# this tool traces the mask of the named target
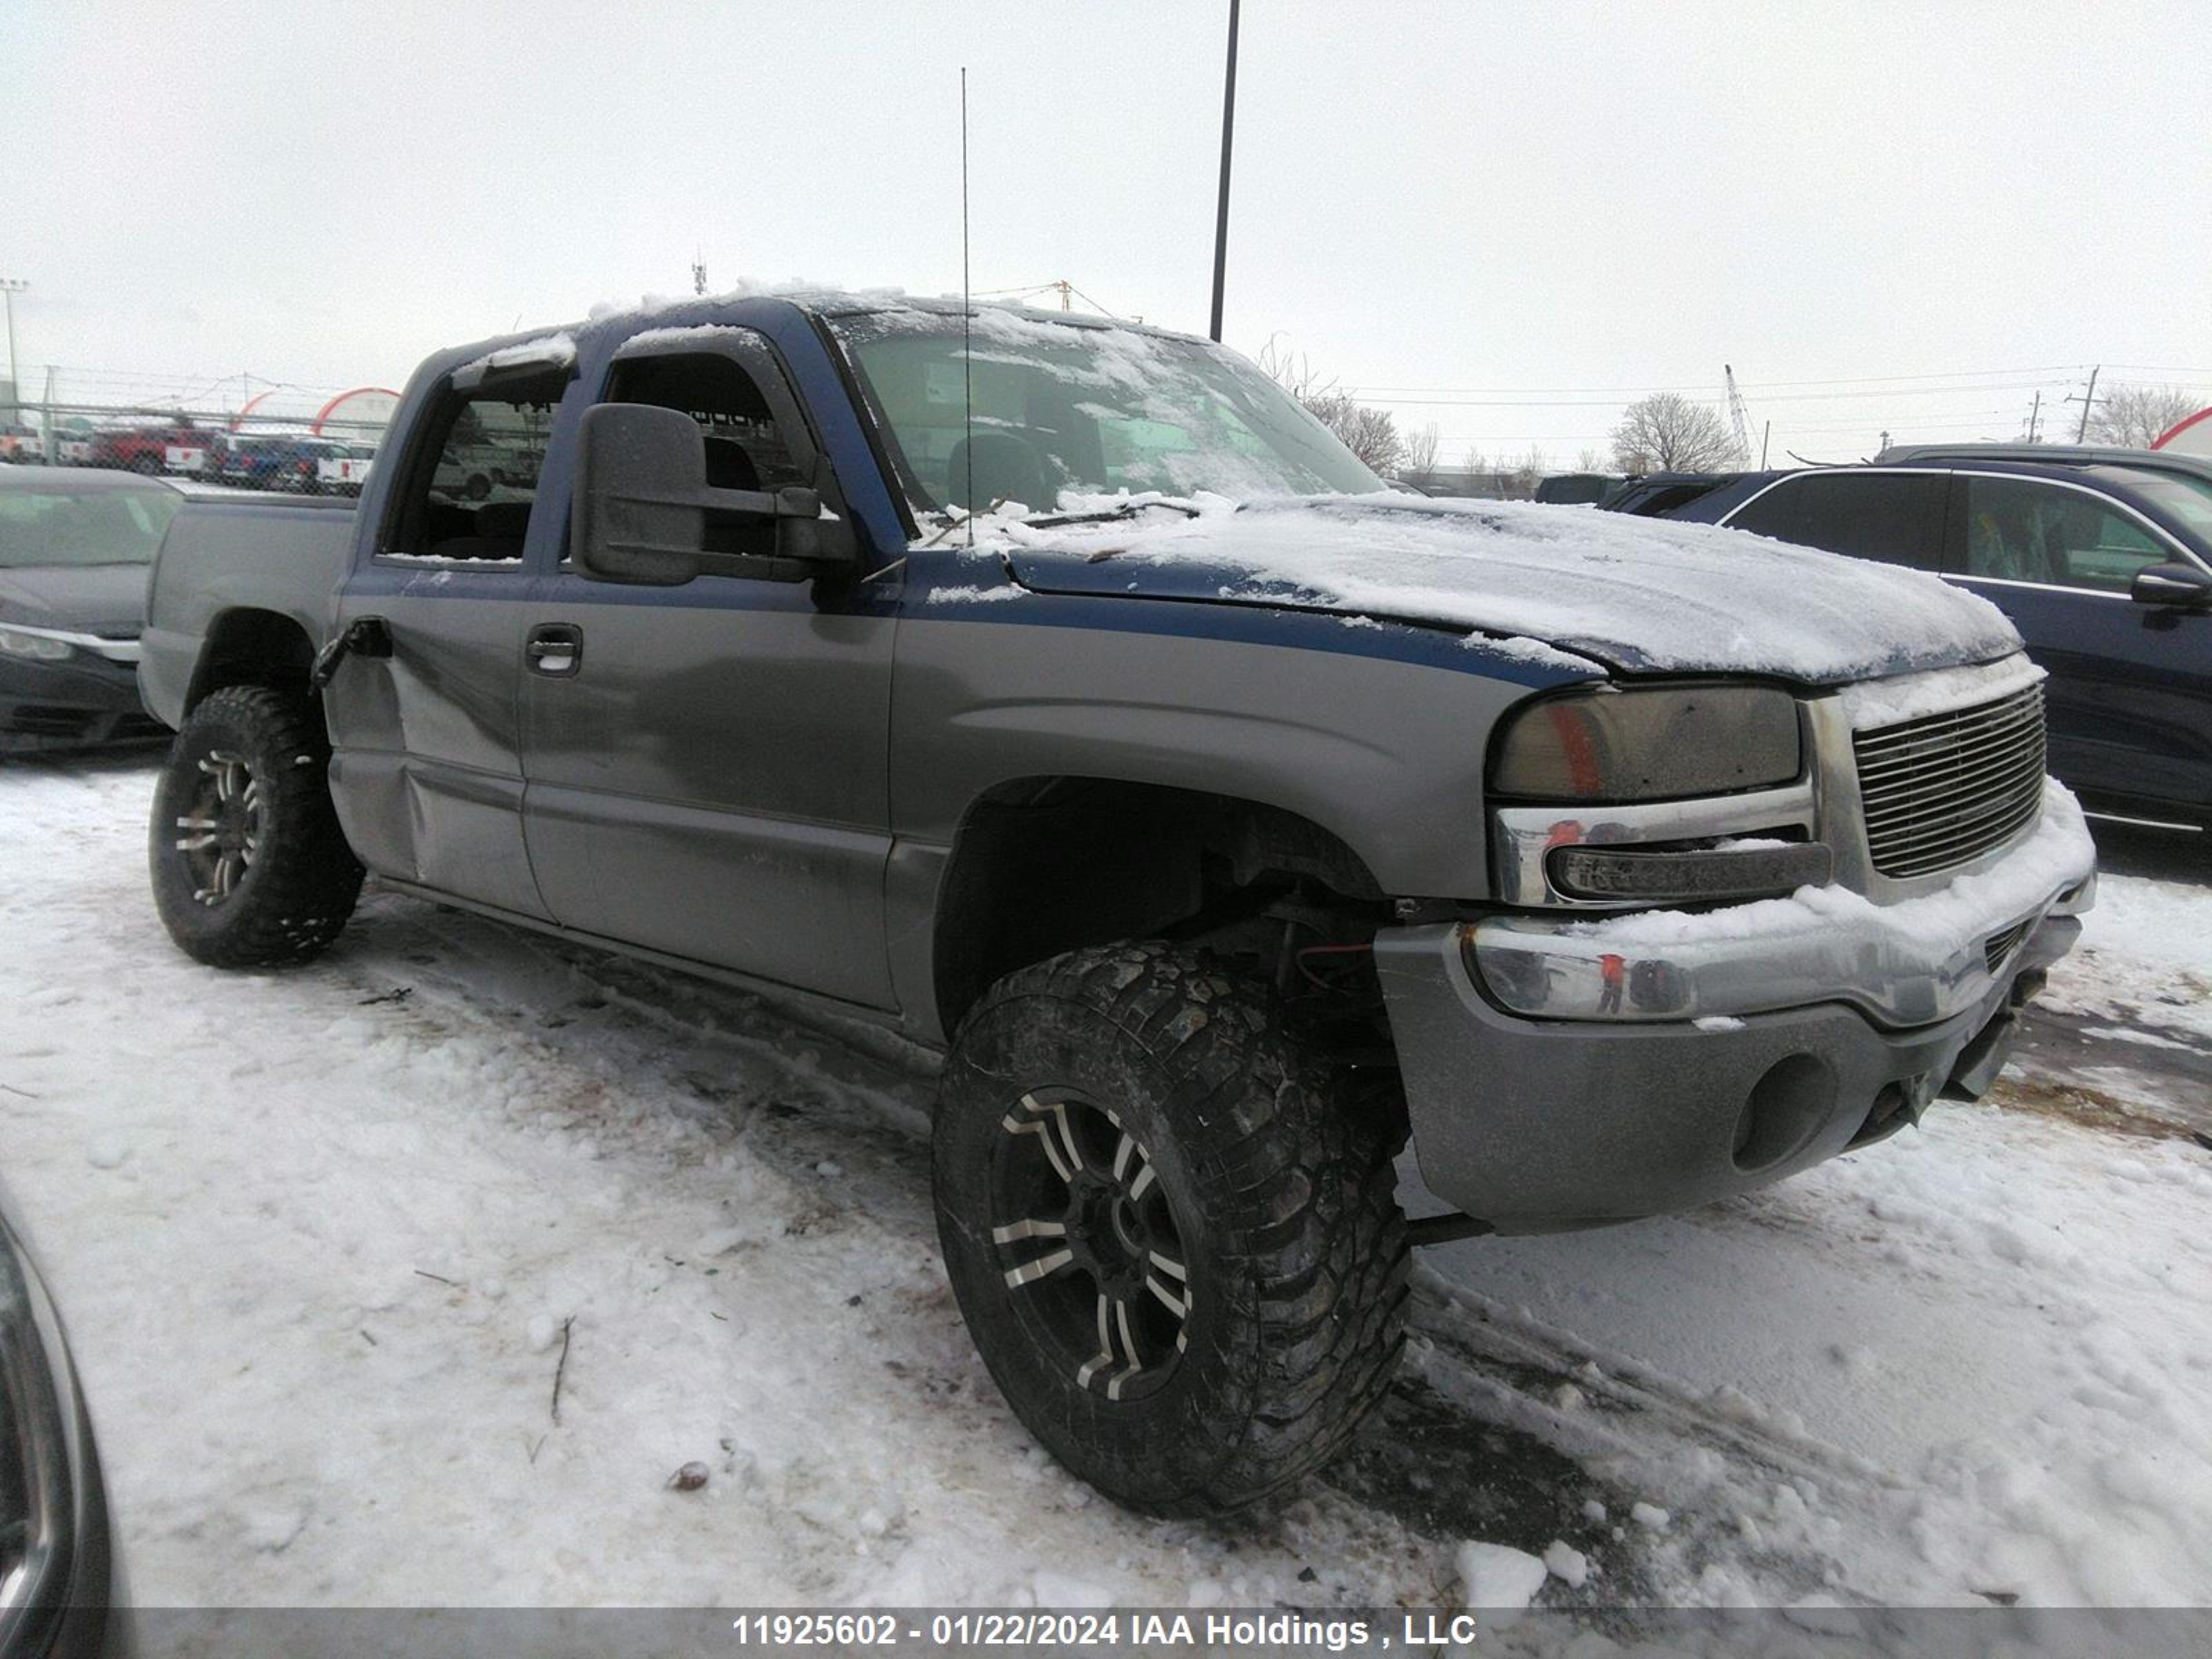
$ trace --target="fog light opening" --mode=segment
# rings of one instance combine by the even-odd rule
[[[1785,1057],[1771,1066],[1751,1089],[1736,1126],[1732,1158],[1737,1170],[1751,1174],[1771,1167],[1803,1150],[1831,1115],[1836,1101],[1837,1084],[1829,1066],[1816,1055],[1800,1054]]]

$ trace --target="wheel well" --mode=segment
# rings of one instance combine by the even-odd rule
[[[1366,939],[1386,914],[1385,896],[1363,860],[1337,836],[1302,816],[1263,803],[1198,791],[1097,778],[1056,776],[1014,780],[987,792],[964,815],[939,894],[933,936],[935,988],[942,1029],[950,1033],[988,986],[1017,969],[1078,947],[1152,935],[1251,944],[1246,933],[1255,924],[1266,939],[1282,934],[1279,905],[1296,901],[1303,926],[1328,939]]]
[[[237,684],[257,684],[306,694],[315,651],[307,633],[292,618],[274,611],[240,608],[222,613],[208,630],[185,703],[186,713],[213,691]]]

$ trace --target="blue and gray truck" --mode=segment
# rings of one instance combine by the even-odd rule
[[[139,676],[147,708],[176,731],[150,826],[153,894],[177,944],[204,963],[260,969],[307,960],[338,937],[364,882],[879,1022],[942,1054],[933,1175],[946,1271],[981,1354],[1014,1412],[1063,1463],[1122,1503],[1169,1515],[1233,1510],[1285,1486],[1339,1449],[1384,1390],[1402,1344],[1410,1244],[1611,1224],[1737,1195],[1911,1124],[1932,1102],[1988,1088],[2021,1006],[2077,934],[2094,869],[2078,809],[2045,778],[2041,687],[2000,616],[1934,579],[1698,527],[1394,492],[1249,362],[1208,343],[1129,324],[863,294],[712,299],[441,351],[415,374],[358,504],[191,501],[174,520],[154,570]],[[1441,1214],[1403,1216],[1395,1160],[1410,1140]]]

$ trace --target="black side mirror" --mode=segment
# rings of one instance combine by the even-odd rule
[[[842,570],[856,562],[856,545],[849,523],[824,514],[819,491],[795,485],[772,491],[722,489],[707,485],[704,437],[696,422],[681,410],[613,402],[586,410],[579,429],[573,557],[580,572],[589,579],[638,585],[678,586],[707,574],[796,582]],[[772,555],[708,552],[704,546],[708,514],[776,525],[777,551]]]
[[[2130,586],[2130,597],[2135,603],[2153,605],[2196,608],[2212,604],[2212,575],[2189,563],[2176,562],[2148,566],[2136,573]]]

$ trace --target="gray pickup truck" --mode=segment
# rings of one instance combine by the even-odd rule
[[[1392,492],[1261,373],[1221,348],[1152,328],[950,303],[827,294],[709,300],[441,352],[414,376],[359,505],[191,503],[156,560],[139,674],[147,708],[177,730],[150,828],[154,895],[177,943],[204,963],[255,969],[307,960],[338,937],[363,881],[881,1021],[945,1054],[933,1140],[936,1207],[948,1275],[983,1357],[1015,1413],[1064,1463],[1119,1500],[1160,1514],[1221,1511],[1274,1492],[1338,1449],[1383,1390],[1402,1343],[1408,1243],[1609,1224],[1730,1197],[1893,1133],[1940,1096],[1973,1097],[2001,1066],[2015,1012],[2077,934],[2094,866],[2079,810],[2045,775],[2039,678],[1997,612],[1930,578],[1710,528]],[[1441,1214],[1404,1218],[1394,1162],[1409,1134]]]

